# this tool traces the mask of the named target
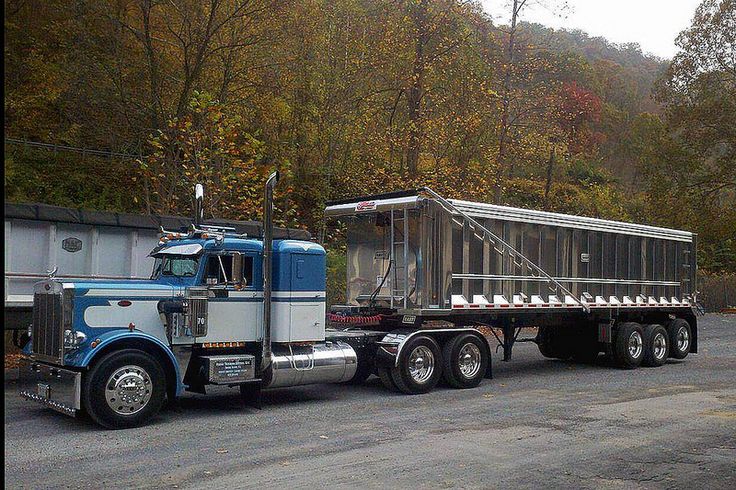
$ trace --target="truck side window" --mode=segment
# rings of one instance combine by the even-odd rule
[[[232,255],[213,255],[208,258],[204,278],[204,283],[208,285],[223,285],[232,281],[232,278],[225,276],[231,272],[232,262]],[[251,286],[253,283],[253,256],[243,256],[243,278],[246,286]]]
[[[253,286],[253,257],[246,255],[243,262],[243,278],[246,286]]]

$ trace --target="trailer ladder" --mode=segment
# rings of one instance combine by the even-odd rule
[[[481,231],[483,235],[483,239],[488,239],[493,245],[495,250],[500,254],[508,253],[514,265],[523,271],[522,264],[532,271],[532,276],[517,276],[534,280],[540,280],[547,283],[550,290],[556,294],[560,294],[564,298],[572,298],[576,304],[580,306],[586,313],[590,313],[590,306],[579,299],[561,283],[524,255],[480,223],[429,187],[421,187],[421,191],[431,196],[444,210],[452,215],[458,215],[464,218],[475,232]]]

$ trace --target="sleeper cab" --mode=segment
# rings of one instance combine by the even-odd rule
[[[282,240],[274,243],[273,268],[272,317],[272,342],[283,342],[322,341],[325,335],[326,279],[326,256],[324,248],[315,243],[293,240]]]

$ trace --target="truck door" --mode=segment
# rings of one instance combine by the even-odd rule
[[[291,287],[289,333],[289,342],[318,341],[324,340],[325,332],[325,296],[324,273],[321,266],[323,257],[317,255],[295,253],[291,254],[291,276],[290,281]]]
[[[243,283],[239,285],[233,283],[232,273],[233,253],[207,255],[202,281],[209,291],[206,335],[196,338],[196,343],[211,342],[231,342],[254,341],[259,339],[262,325],[263,292],[256,278],[260,277],[260,271],[254,271],[256,265],[255,254],[243,253]]]

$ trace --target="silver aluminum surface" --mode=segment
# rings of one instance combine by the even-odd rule
[[[18,387],[20,396],[38,402],[62,413],[73,416],[81,407],[81,373],[26,359],[20,361]]]
[[[60,365],[64,365],[64,330],[72,326],[72,297],[73,291],[69,289],[65,290],[63,284],[57,281],[49,279],[34,284],[34,294],[32,324],[31,355],[33,359],[45,361]]]
[[[205,363],[205,368],[208,374],[208,382],[215,384],[226,384],[239,383],[249,381],[255,379],[255,358],[253,355],[241,354],[236,355],[201,356]]]
[[[337,383],[349,381],[354,376],[357,369],[357,354],[349,344],[339,341],[322,344],[314,344],[312,353],[274,354],[272,358],[271,370],[272,376],[267,388],[271,388],[323,383]]]
[[[354,203],[329,206],[326,211],[327,216],[339,216],[347,226],[347,303],[351,305],[373,305],[396,309],[404,314],[441,313],[452,308],[454,295],[461,295],[470,303],[478,303],[472,299],[483,294],[490,304],[495,295],[503,295],[510,303],[516,294],[527,301],[536,294],[548,303],[553,295],[563,301],[568,294],[584,310],[588,298],[637,297],[691,299],[695,293],[696,253],[695,235],[687,232],[634,224],[460,201],[450,201],[460,211],[456,212],[438,199],[414,196],[372,201],[370,206],[358,206]],[[472,218],[466,220],[460,212]]]
[[[207,335],[208,327],[208,306],[209,290],[205,287],[192,287],[187,289],[187,293],[185,303],[185,324],[191,331],[195,337],[203,337]]]
[[[153,389],[150,375],[143,367],[135,365],[126,365],[116,370],[108,379],[105,385],[105,398],[109,408],[119,415],[128,416],[139,412],[145,408],[150,401]]]

